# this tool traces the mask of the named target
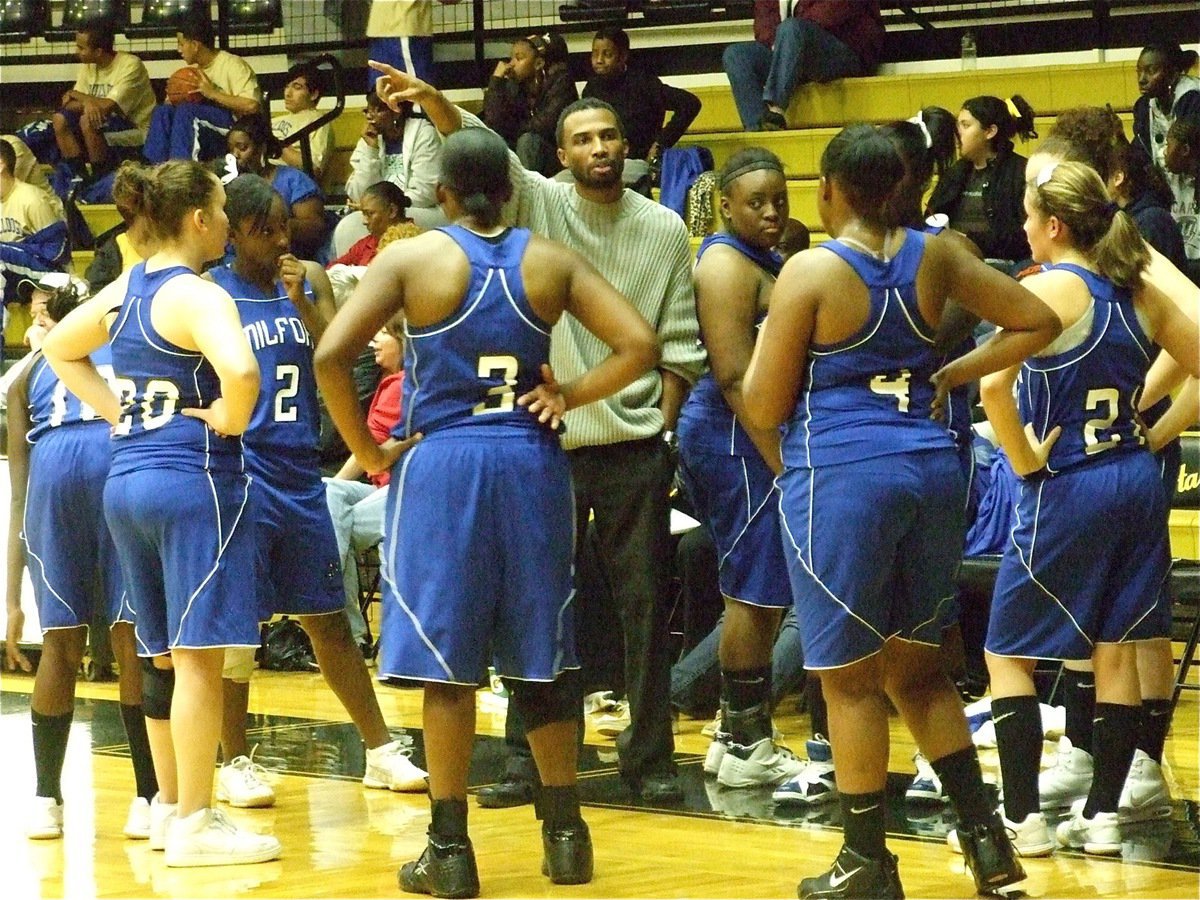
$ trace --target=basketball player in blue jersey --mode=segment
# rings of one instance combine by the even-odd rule
[[[1137,664],[1142,700],[1137,749],[1117,808],[1121,823],[1166,817],[1171,814],[1171,793],[1161,765],[1174,707],[1175,663],[1168,632],[1137,643]],[[1066,723],[1052,765],[1038,775],[1039,804],[1043,810],[1066,808],[1089,794],[1094,772],[1093,725],[1096,692],[1091,660],[1065,660],[1060,685],[1063,689]],[[1145,388],[1139,396],[1139,411],[1147,427],[1147,445],[1158,457],[1168,509],[1172,504],[1181,462],[1179,432],[1197,420],[1197,382],[1165,352],[1160,352],[1147,374]],[[1112,144],[1105,134],[1083,126],[1067,128],[1060,116],[1049,137],[1030,158],[1026,172],[1030,180],[1050,163],[1071,160],[1091,165],[1103,178],[1110,177]],[[1190,319],[1200,319],[1200,289],[1147,242],[1151,260],[1142,274],[1143,280],[1171,298]],[[1109,111],[1084,108],[1075,119],[1081,123],[1112,118]],[[1169,604],[1168,585],[1164,582],[1160,602]],[[1187,381],[1173,403],[1169,395]]]
[[[260,620],[276,614],[295,615],[311,639],[322,673],[359,728],[367,747],[364,785],[394,790],[425,791],[425,773],[410,761],[402,744],[391,739],[364,661],[352,637],[347,619],[337,547],[316,452],[319,433],[318,400],[312,362],[314,346],[335,312],[332,289],[323,269],[315,262],[299,260],[289,253],[288,219],[282,198],[263,178],[244,174],[227,185],[226,211],[234,253],[233,264],[210,269],[206,276],[230,293],[238,307],[244,331],[257,358],[266,388],[261,393],[243,439],[247,472],[254,478]],[[217,797],[239,806],[269,806],[275,796],[246,755],[245,727],[253,649],[226,651],[225,712],[222,742],[225,764],[218,776]]]
[[[113,425],[112,462],[105,488],[105,512],[136,618],[137,653],[144,658],[144,707],[160,790],[151,809],[151,844],[164,846],[167,866],[204,866],[259,862],[279,856],[277,839],[240,830],[211,807],[214,761],[221,723],[221,675],[225,648],[258,645],[252,500],[239,436],[248,425],[260,388],[258,367],[229,294],[196,274],[207,261],[221,257],[228,232],[223,187],[213,174],[192,161],[171,161],[149,169],[128,162],[118,171],[113,194],[154,228],[158,249],[152,256],[68,315],[48,336],[43,351],[68,388]],[[109,340],[118,394],[110,389],[87,357]]]
[[[69,393],[37,350],[34,359],[8,390],[8,462],[12,487],[9,557],[7,667],[29,671],[33,668],[18,648],[24,616],[21,610],[21,578],[27,558],[44,639],[31,702],[37,792],[25,828],[29,838],[48,839],[62,837],[63,807],[60,783],[73,711],[76,677],[85,646],[86,625],[93,620],[93,603],[106,602],[112,645],[120,666],[121,715],[129,741],[137,789],[124,829],[125,836],[142,840],[149,836],[149,804],[157,789],[141,703],[142,679],[134,641],[133,614],[125,599],[117,558],[103,513],[102,493],[110,458],[108,423]],[[51,292],[42,319],[49,330],[80,302],[81,294],[70,284]],[[108,378],[112,373],[107,346],[93,354],[93,361]]]
[[[1092,659],[1096,694],[1092,741],[1095,769],[1087,797],[1073,805],[1071,817],[1057,828],[1057,843],[1103,856],[1122,852],[1117,808],[1136,747],[1141,716],[1136,641],[1168,634],[1171,611],[1160,590],[1170,565],[1160,467],[1150,452],[1136,408],[1158,344],[1192,376],[1200,375],[1200,332],[1170,299],[1142,278],[1151,257],[1132,219],[1111,201],[1097,172],[1078,162],[1045,164],[1026,191],[1026,228],[1034,258],[1045,270],[1023,282],[1052,308],[1064,326],[1062,336],[1040,354],[984,381],[982,395],[986,412],[1021,484],[1013,533],[997,577],[986,650],[993,695],[992,707],[1005,789],[1005,814],[1030,852],[1050,853],[1054,845],[1039,807],[1037,762],[1042,736],[1032,673],[1036,659]],[[1105,522],[1105,540],[1094,540],[1096,522]]]
[[[707,350],[709,370],[697,383],[681,410],[678,426],[681,474],[688,493],[717,548],[719,583],[726,605],[718,654],[721,666],[721,724],[706,755],[704,770],[728,788],[777,783],[798,774],[804,766],[791,752],[774,744],[771,714],[771,658],[783,610],[792,603],[778,522],[778,498],[773,479],[781,470],[778,429],[747,428],[741,423],[742,381],[782,260],[774,249],[788,220],[787,187],[781,161],[766,149],[748,148],[732,155],[720,176],[721,210],[727,229],[705,239],[698,252],[694,279],[701,336]]]
[[[655,335],[634,309],[577,254],[562,245],[501,224],[501,209],[512,193],[506,145],[495,133],[473,128],[453,135],[444,143],[438,198],[451,226],[391,245],[372,262],[354,294],[329,326],[317,349],[315,370],[331,416],[361,466],[370,473],[392,466],[386,512],[384,621],[378,673],[425,681],[424,730],[433,818],[425,852],[398,872],[402,890],[445,897],[477,896],[479,883],[466,823],[468,770],[474,734],[476,689],[493,659],[525,721],[542,785],[534,802],[543,823],[543,873],[559,884],[583,884],[592,878],[592,851],[576,788],[577,730],[581,696],[569,673],[578,668],[574,640],[572,569],[573,514],[568,463],[555,432],[565,411],[615,393],[657,364]],[[365,423],[349,376],[354,360],[378,328],[402,310],[406,319],[404,416],[394,438],[423,439],[401,456],[405,443],[375,444]],[[578,379],[559,385],[548,365],[551,326],[568,311],[614,352]]]
[[[1023,288],[951,243],[889,225],[888,201],[904,172],[904,163],[888,137],[869,125],[847,127],[831,141],[822,157],[817,209],[832,240],[791,258],[781,272],[743,384],[743,412],[752,426],[782,427],[781,521],[807,668],[819,673],[826,701],[846,842],[831,870],[800,882],[799,897],[903,897],[894,856],[886,850],[884,814],[888,759],[888,698],[894,702],[956,807],[977,889],[992,890],[1025,877],[986,793],[958,694],[939,664],[939,646],[962,548],[965,483],[950,433],[930,416],[949,390],[989,372],[1015,364],[1050,341],[1059,331],[1054,315]],[[1005,327],[1003,334],[939,370],[934,338],[949,295],[969,311]]]

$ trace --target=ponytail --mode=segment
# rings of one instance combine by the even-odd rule
[[[964,102],[963,106],[981,125],[985,130],[993,126],[997,127],[997,133],[991,140],[991,148],[999,153],[1011,151],[1014,146],[1013,138],[1019,136],[1024,142],[1039,136],[1035,130],[1034,111],[1028,102],[1020,95],[1014,95],[1006,100],[993,96],[985,95],[972,98]]]
[[[1150,253],[1132,217],[1111,201],[1098,174],[1085,164],[1074,161],[1048,164],[1036,176],[1029,190],[1030,204],[1045,216],[1055,216],[1069,228],[1073,245],[1089,256],[1101,275],[1120,287],[1135,288],[1140,286],[1143,272],[1150,262]]]
[[[143,221],[153,235],[161,240],[175,239],[182,233],[184,217],[199,209],[208,209],[219,183],[215,175],[199,163],[189,160],[170,160],[152,167],[129,161],[122,163],[114,179],[113,198],[116,205],[129,213],[131,221]]]

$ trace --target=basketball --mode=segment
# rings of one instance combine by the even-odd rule
[[[172,73],[166,81],[166,99],[168,103],[175,104],[201,101],[202,97],[198,89],[200,82],[200,76],[198,70],[191,66],[185,66]]]

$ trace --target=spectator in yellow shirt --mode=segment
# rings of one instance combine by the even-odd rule
[[[284,95],[286,114],[272,119],[272,132],[281,142],[285,142],[289,135],[316,120],[322,113],[316,107],[325,92],[325,78],[319,67],[311,62],[295,64],[288,72]],[[330,122],[326,123],[309,135],[312,157],[312,177],[319,182],[333,149],[333,134]],[[280,158],[285,164],[297,168],[303,168],[302,152],[299,142],[284,145]]]
[[[207,161],[225,155],[226,132],[236,119],[258,112],[262,106],[262,94],[254,71],[245,60],[226,51],[215,49],[212,22],[203,15],[182,22],[177,33],[178,51],[185,62],[199,72],[197,91],[201,96],[200,101],[162,104],[154,108],[144,149],[145,158],[153,164],[177,158]]]

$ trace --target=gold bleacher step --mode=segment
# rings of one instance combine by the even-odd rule
[[[840,127],[812,127],[793,130],[762,132],[700,132],[692,130],[684,134],[679,142],[678,147],[706,146],[713,154],[715,168],[719,171],[733,154],[748,147],[762,147],[776,154],[784,165],[786,175],[790,178],[816,178],[819,173],[820,158],[831,139],[840,131]],[[1055,116],[1038,116],[1035,121],[1038,132],[1044,136],[1053,124]],[[1119,113],[1128,137],[1132,139],[1132,112]],[[1017,152],[1028,155],[1036,145],[1035,141],[1024,144],[1017,142]]]
[[[1134,60],[1118,62],[998,69],[984,69],[961,72],[921,73],[843,79],[823,84],[806,84],[796,91],[788,110],[787,121],[803,127],[838,127],[853,121],[879,122],[910,116],[923,106],[938,105],[957,112],[964,100],[981,94],[1005,98],[1020,93],[1039,115],[1054,115],[1073,106],[1111,104],[1115,110],[1130,110],[1138,96]],[[702,101],[701,111],[691,128],[693,132],[743,131],[729,87],[721,85],[690,88]]]
[[[122,219],[114,204],[79,204],[78,208],[93,236],[98,237],[105,232],[121,223]]]

